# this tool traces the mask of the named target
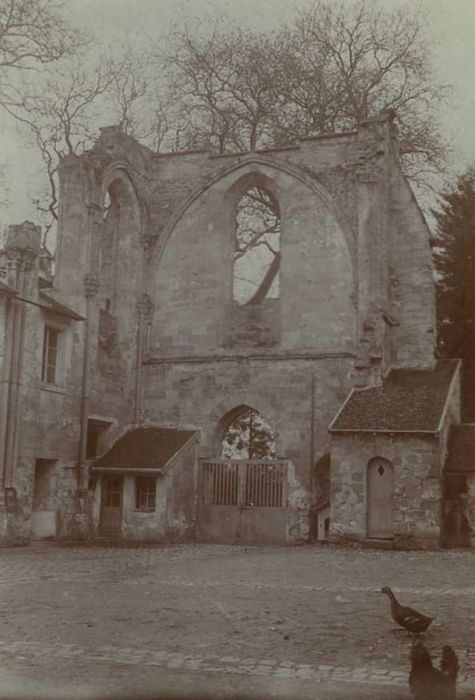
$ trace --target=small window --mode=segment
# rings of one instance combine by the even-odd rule
[[[136,483],[136,510],[147,512],[151,512],[155,510],[156,490],[156,477],[137,477],[135,481]]]
[[[45,326],[43,345],[41,380],[46,383],[55,385],[57,372],[58,354],[58,343],[59,331],[49,326]]]

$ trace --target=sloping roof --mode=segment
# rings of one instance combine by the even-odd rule
[[[74,320],[84,320],[84,317],[79,314],[75,311],[63,303],[60,302],[49,294],[44,291],[40,289],[39,296],[40,302],[42,307],[47,308],[48,310],[63,316],[65,316]]]
[[[448,451],[446,463],[443,470],[450,473],[464,474],[469,473],[475,473],[475,424],[463,424],[461,425],[452,425],[450,431],[448,445]]]
[[[458,360],[439,360],[433,370],[420,370],[402,369],[392,370],[386,378],[382,386],[363,389],[354,389],[329,427],[330,432],[421,432],[437,433],[446,403],[451,383],[458,364]]]
[[[124,471],[148,470],[163,471],[168,463],[180,452],[191,439],[199,434],[195,431],[153,427],[140,427],[130,431],[118,439],[114,445],[103,455],[93,462],[90,468],[92,472],[106,472],[115,470]]]

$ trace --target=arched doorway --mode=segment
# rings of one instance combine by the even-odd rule
[[[386,459],[380,457],[376,457],[369,461],[367,472],[367,537],[374,539],[393,539],[394,515],[394,504],[393,500],[394,492],[394,469],[392,464]]]
[[[200,460],[198,484],[197,537],[203,541],[239,542],[285,542],[287,523],[287,463],[285,459],[276,458],[274,437],[271,426],[259,412],[247,405],[242,404],[228,412],[218,424],[217,436],[220,442],[220,458]]]

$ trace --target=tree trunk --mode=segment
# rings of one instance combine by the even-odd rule
[[[281,260],[280,252],[277,252],[259,287],[246,305],[255,305],[260,303],[265,299],[280,268],[280,258]]]

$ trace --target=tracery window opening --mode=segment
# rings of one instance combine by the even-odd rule
[[[246,190],[237,203],[236,212],[235,245],[233,271],[233,298],[240,305],[256,305],[267,299],[279,298],[279,283],[281,255],[280,248],[280,239],[281,227],[279,206],[271,192],[261,185],[253,185]]]
[[[247,408],[238,415],[229,425],[224,434],[222,445],[222,457],[229,459],[251,459],[262,460],[275,458],[275,442],[273,432],[269,424],[259,412],[251,408]]]

